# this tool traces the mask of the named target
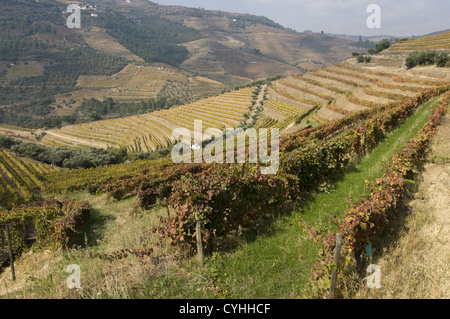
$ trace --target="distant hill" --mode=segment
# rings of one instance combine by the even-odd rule
[[[423,35],[424,36],[428,36],[437,35],[448,32],[449,30],[450,32],[450,29],[446,29],[446,30],[437,31],[435,32]]]
[[[384,39],[392,39],[397,38],[391,35],[387,35],[369,36],[351,35],[343,34],[339,34],[325,33],[326,35],[339,38],[355,41],[359,41],[360,40],[364,41],[368,40],[371,41],[376,42],[380,41]]]
[[[166,108],[178,103],[185,103],[245,84],[254,80],[277,75],[301,74],[348,57],[354,49],[351,45],[352,41],[320,34],[295,32],[267,18],[247,14],[212,11],[174,6],[165,6],[142,0],[127,2],[120,0],[89,0],[81,2],[65,0],[3,0],[0,11],[0,123],[26,127],[53,127],[84,122],[94,119],[103,119],[143,113],[158,108]],[[66,26],[67,6],[72,3],[82,4],[81,17],[81,29],[70,29]],[[101,102],[109,98],[114,99],[104,111],[88,113],[79,111],[85,101],[93,98]]]
[[[337,62],[349,56],[353,50],[350,46],[351,40],[338,39],[324,35],[309,33],[300,33],[285,28],[279,24],[265,17],[251,15],[247,14],[189,8],[178,6],[164,6],[141,0],[137,0],[129,3],[118,1],[92,1],[92,2],[113,7],[131,19],[142,19],[154,16],[176,22],[197,30],[201,33],[202,38],[182,43],[188,50],[190,54],[189,58],[180,65],[182,69],[226,83],[242,83],[242,78],[255,80],[279,74],[302,73],[332,62]]]

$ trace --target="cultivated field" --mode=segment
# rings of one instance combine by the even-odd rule
[[[38,76],[42,75],[44,68],[41,63],[35,62],[30,62],[32,63],[24,64],[14,65],[9,68],[7,73],[6,76],[7,79],[13,79],[19,77],[34,76]]]
[[[139,66],[134,64],[130,64],[121,71],[111,76],[80,76],[77,83],[77,87],[91,91],[98,91],[103,97],[110,97],[118,101],[138,101],[145,99],[154,98],[162,89],[165,84],[169,81],[178,82],[187,84],[189,78],[179,73],[176,73],[163,67],[150,66]]]
[[[109,55],[113,55],[125,58],[129,60],[142,61],[144,60],[131,52],[120,44],[116,39],[112,37],[107,34],[104,28],[94,27],[90,27],[87,31],[83,32],[83,37],[87,44],[96,50]]]
[[[432,78],[423,74],[419,77],[410,72],[394,72],[394,68],[384,67],[360,66],[349,61],[341,64],[337,63],[303,75],[292,75],[273,82],[265,90],[262,113],[258,118],[254,128],[279,128],[282,134],[287,134],[304,128],[339,119],[366,110],[383,106],[408,97],[413,97],[422,91],[445,83],[447,78]],[[153,151],[171,145],[170,137],[174,128],[183,127],[193,131],[193,119],[203,119],[204,129],[211,127],[222,129],[226,127],[236,127],[248,111],[252,100],[252,88],[247,88],[171,109],[118,119],[68,126],[58,130],[49,130],[43,140],[44,145],[64,145],[74,147],[99,147],[104,148],[126,146],[129,152]],[[119,94],[123,97],[126,91],[131,93],[136,81],[142,81],[135,86],[142,88],[146,79],[153,74],[152,84],[158,76],[164,77],[168,71],[130,65],[116,76],[108,77],[80,78],[78,86],[104,87],[111,86],[113,90],[120,90]],[[199,77],[188,80],[192,84],[194,80],[211,86],[219,83]],[[176,90],[177,86],[172,83],[171,89]],[[165,82],[161,77],[160,85]],[[140,72],[142,77],[137,78]]]
[[[176,128],[186,128],[193,131],[194,120],[203,120],[203,130],[210,128],[217,128],[223,130],[227,128],[236,127],[243,118],[243,114],[247,112],[252,100],[252,88],[246,88],[240,90],[205,99],[189,104],[146,114],[127,117],[118,119],[101,121],[77,125],[66,126],[61,129],[47,131],[47,135],[42,140],[44,144],[55,145],[101,147],[115,147],[126,146],[129,152],[152,151],[167,147],[172,144],[171,137],[172,131]]]
[[[4,150],[0,150],[0,198],[3,205],[7,206],[12,203],[23,202],[29,201],[33,199],[37,199],[36,197],[44,183],[46,175],[52,171],[57,170],[57,168],[27,159],[18,157]]]
[[[403,72],[401,76],[391,68],[383,67],[374,68],[369,66],[363,67],[349,63],[336,64],[337,63],[303,75],[293,75],[273,82],[267,93],[267,98],[264,105],[264,115],[258,123],[258,127],[271,127],[270,123],[274,123],[282,129],[289,128],[291,133],[293,125],[299,129],[307,125],[315,125],[334,120],[338,120],[352,114],[372,108],[380,107],[407,97],[413,97],[422,91],[437,85],[445,83],[446,78],[438,79],[424,76],[418,77],[410,72]]]
[[[405,41],[401,41],[393,45],[388,49],[382,52],[384,54],[393,54],[391,55],[400,54],[406,54],[412,52],[416,50],[439,50],[450,51],[450,31],[449,31],[436,35],[428,36],[417,39]]]
[[[30,129],[26,129],[9,125],[8,125],[2,124],[4,125],[0,125],[0,135],[2,135],[7,136],[26,141],[32,142],[36,142],[36,132],[34,132]]]

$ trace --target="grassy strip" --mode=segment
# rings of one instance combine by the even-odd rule
[[[317,228],[329,228],[330,224],[325,217],[332,214],[342,216],[346,206],[346,198],[350,196],[356,200],[369,192],[365,187],[365,181],[374,179],[382,175],[384,162],[390,160],[393,154],[401,151],[409,140],[422,128],[440,98],[435,98],[422,106],[384,141],[357,165],[348,167],[345,176],[333,186],[324,184],[324,192],[316,194],[311,200],[302,207],[282,217],[278,221],[260,229],[258,236],[254,233],[243,233],[243,242],[239,248],[223,254],[223,258],[210,261],[206,273],[210,274],[211,267],[217,270],[212,277],[222,295],[233,298],[297,298],[302,296],[303,289],[309,281],[319,245],[310,241],[309,236],[302,231],[297,222],[298,217]],[[198,276],[186,276],[181,274],[186,271],[195,274],[195,261],[189,259],[178,271],[175,269],[163,277],[147,282],[143,290],[135,297],[158,298],[169,296],[175,298],[211,297],[211,290],[203,289]]]

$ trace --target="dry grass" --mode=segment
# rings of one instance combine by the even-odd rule
[[[0,126],[0,135],[7,136],[23,140],[29,141],[36,142],[36,140],[35,135],[31,134],[34,132],[31,130],[17,127],[3,124],[1,125]],[[37,130],[34,134],[38,135],[41,131]]]
[[[17,281],[12,282],[9,268],[0,277],[0,298],[49,298],[53,299],[70,298],[129,298],[136,293],[138,286],[161,273],[167,273],[175,262],[176,254],[159,245],[155,247],[156,235],[152,229],[159,224],[159,217],[167,215],[165,209],[159,208],[147,212],[133,213],[134,197],[120,202],[109,202],[105,196],[97,197],[79,193],[78,197],[84,200],[89,200],[95,209],[94,213],[85,235],[83,247],[77,247],[63,252],[45,251],[25,254],[15,265]],[[81,272],[81,289],[72,290],[67,288],[66,280],[70,274],[66,272],[67,266],[72,264],[80,265]],[[131,255],[126,258],[115,258],[113,253],[125,249],[144,249],[155,246],[153,255],[140,258]]]

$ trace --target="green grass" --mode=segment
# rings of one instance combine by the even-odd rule
[[[244,234],[243,243],[236,249],[222,254],[223,258],[220,263],[214,262],[214,267],[219,273],[212,277],[223,290],[227,291],[227,298],[295,298],[308,297],[304,292],[304,288],[310,280],[313,266],[320,244],[312,242],[309,237],[299,226],[298,219],[303,219],[309,224],[321,228],[332,227],[326,217],[331,214],[337,215],[342,217],[346,207],[346,198],[351,197],[357,201],[364,195],[369,195],[365,185],[365,180],[371,181],[382,175],[384,162],[392,159],[392,154],[401,152],[407,143],[424,125],[440,98],[435,98],[422,106],[402,125],[393,132],[356,165],[349,166],[343,178],[329,188],[329,192],[315,194],[310,201],[268,226],[259,234]],[[195,259],[191,259],[162,277],[148,282],[135,297],[158,298],[162,297],[179,298],[209,298],[214,295],[201,287],[209,277],[208,263],[202,274],[197,268]],[[182,276],[186,271],[193,276]]]

